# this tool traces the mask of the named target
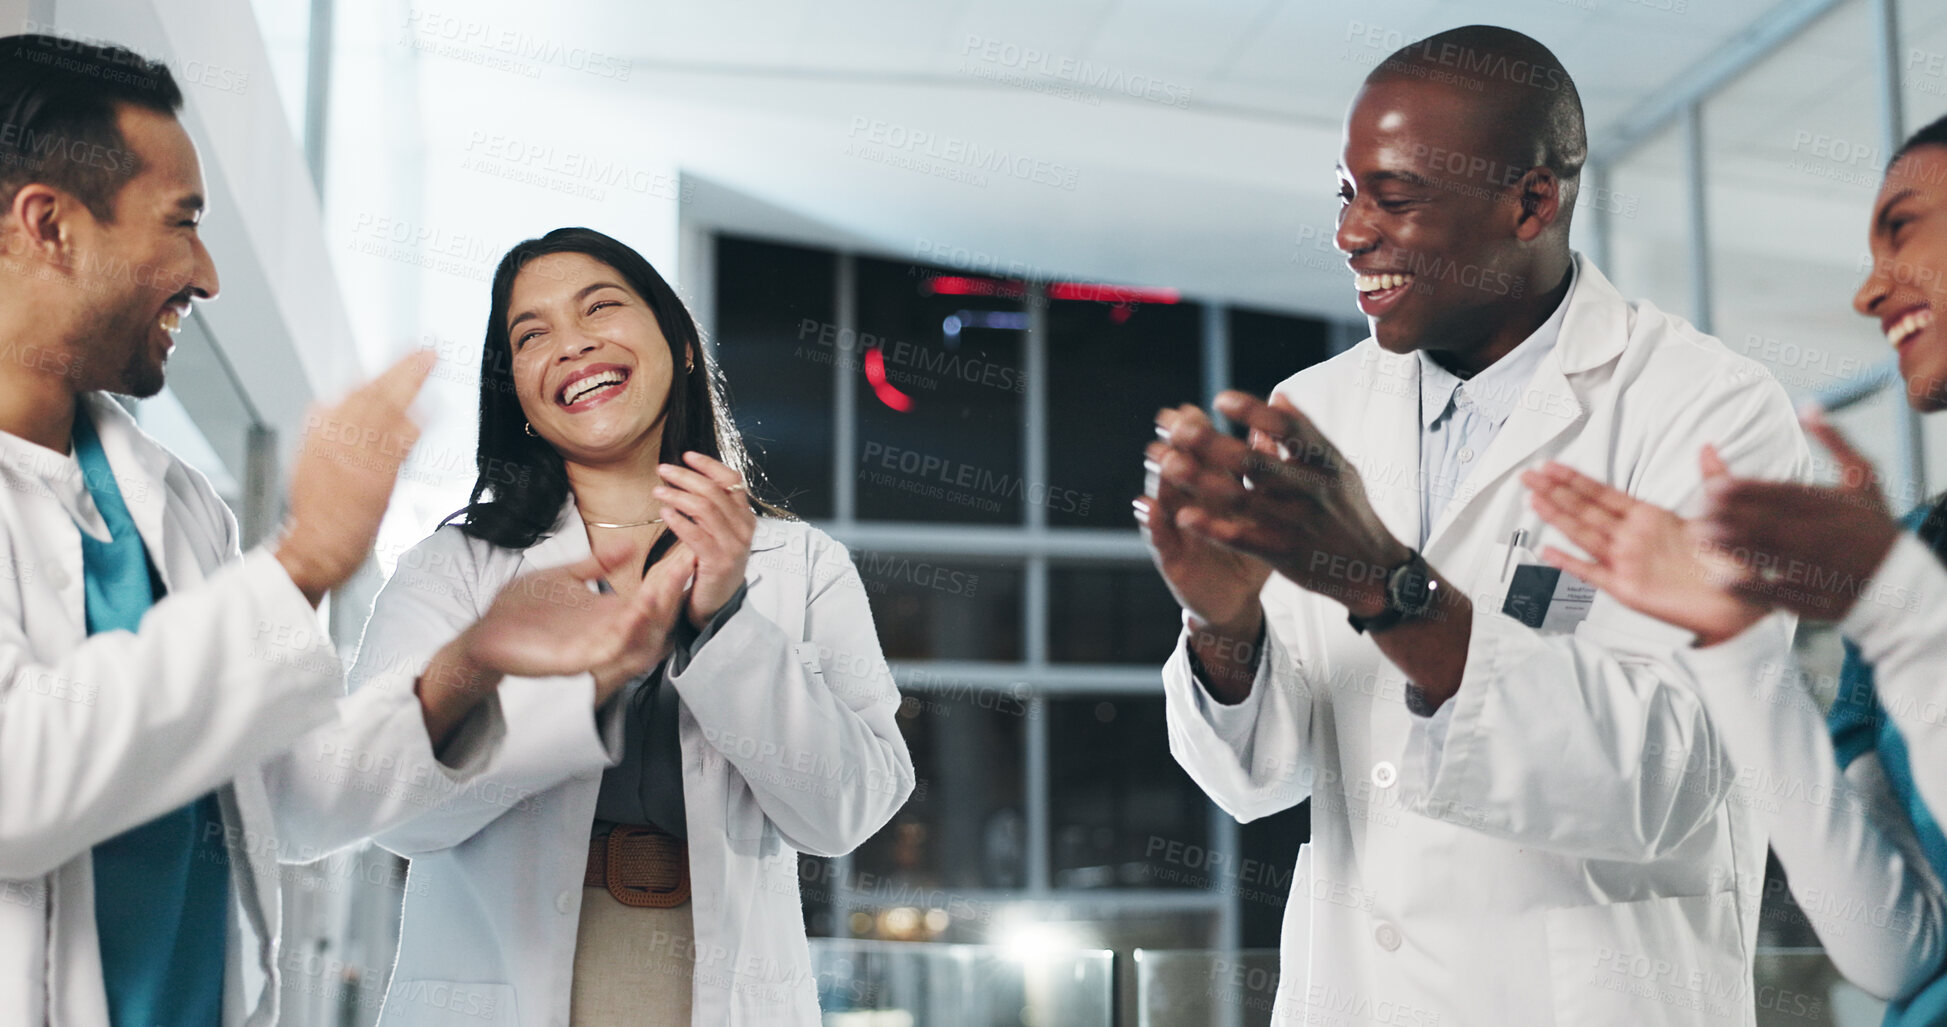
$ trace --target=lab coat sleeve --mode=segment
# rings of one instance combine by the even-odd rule
[[[1287,617],[1266,594],[1264,647],[1249,696],[1231,707],[1218,703],[1196,678],[1189,660],[1190,632],[1187,625],[1163,670],[1167,735],[1172,754],[1187,773],[1222,810],[1244,823],[1288,809],[1310,796],[1316,771],[1310,729],[1314,713],[1312,691],[1283,634]]]
[[[32,648],[15,620],[0,622],[0,856],[0,878],[21,879],[42,876],[112,836],[180,807],[292,744],[295,739],[331,717],[341,688],[341,667],[312,608],[271,553],[261,549],[153,605],[135,630],[98,633],[51,664],[31,660]]]
[[[405,555],[376,599],[350,677],[350,703],[369,702],[334,733],[315,737],[285,765],[282,782],[327,830],[313,831],[315,847],[328,848],[366,830],[384,847],[406,857],[459,844],[502,815],[530,816],[540,805],[539,794],[574,775],[598,772],[620,755],[620,720],[612,705],[600,718],[594,710],[592,677],[586,674],[555,678],[508,677],[469,714],[436,756],[430,751],[413,686],[438,650],[473,623],[494,598],[482,590],[485,546],[445,527]]]
[[[1835,965],[1854,983],[1883,1000],[1902,1000],[1935,977],[1947,952],[1943,921],[1947,916],[1940,884],[1927,864],[1907,815],[1874,775],[1878,761],[1860,758],[1842,775],[1820,706],[1801,682],[1795,663],[1781,654],[1780,637],[1789,634],[1789,621],[1773,616],[1735,638],[1706,649],[1685,649],[1679,657],[1691,674],[1737,770],[1737,786],[1764,825],[1803,909]]]
[[[481,774],[499,732],[486,722],[459,732],[436,756],[412,685],[417,675],[400,670],[367,674],[361,687],[339,701],[336,718],[300,739],[291,749],[267,762],[263,770],[277,821],[280,860],[307,863],[397,826],[422,813],[442,807],[448,799],[486,786]],[[497,713],[476,714],[474,720],[498,721]]]
[[[1947,571],[1930,549],[1913,534],[1902,533],[1872,578],[1860,588],[1859,597],[1839,627],[1873,667],[1878,700],[1908,743],[1916,785],[1930,810],[1947,811]]]
[[[1629,610],[1602,594],[1573,634],[1542,634],[1482,603],[1473,609],[1467,658],[1444,743],[1427,758],[1434,741],[1422,724],[1402,767],[1428,767],[1424,773],[1402,773],[1402,798],[1423,813],[1521,844],[1584,858],[1642,861],[1662,858],[1714,819],[1731,783],[1715,728],[1674,653],[1689,642],[1689,635]],[[1751,364],[1731,381],[1711,383],[1707,402],[1685,402],[1674,415],[1661,409],[1645,450],[1626,460],[1619,484],[1640,499],[1668,509],[1692,513],[1701,500],[1698,448],[1712,441],[1735,474],[1768,479],[1802,478],[1809,471],[1809,455],[1788,399],[1776,383]],[[1780,660],[1789,652],[1788,639],[1772,639]]]
[[[700,729],[710,752],[704,758],[727,760],[784,840],[799,851],[821,856],[843,856],[879,830],[903,805],[915,786],[915,770],[895,718],[900,698],[881,651],[861,578],[841,544],[813,535],[804,641],[792,637],[750,601],[720,623],[714,636],[696,650],[688,664],[669,677]]]

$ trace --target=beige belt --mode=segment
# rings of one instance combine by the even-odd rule
[[[652,827],[617,824],[608,835],[591,839],[584,882],[585,886],[605,888],[620,904],[641,908],[672,908],[687,902],[691,892],[686,842]]]

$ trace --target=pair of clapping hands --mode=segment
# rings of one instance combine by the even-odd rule
[[[682,456],[688,468],[664,463],[657,468],[662,483],[652,490],[662,505],[663,522],[679,542],[646,572],[632,595],[590,591],[593,581],[638,573],[624,562],[634,551],[622,546],[614,554],[596,546],[589,557],[575,564],[523,575],[503,588],[483,616],[440,651],[420,679],[420,693],[427,710],[429,731],[436,740],[445,735],[467,708],[463,698],[443,703],[445,696],[476,696],[505,676],[541,677],[590,673],[594,683],[594,702],[599,708],[627,682],[648,672],[670,654],[677,620],[685,616],[696,630],[702,630],[743,586],[756,520],[738,472],[712,457],[691,450]]]
[[[1879,489],[1874,466],[1815,409],[1803,414],[1803,426],[1839,461],[1840,481],[1830,487],[1734,478],[1714,448],[1706,444],[1700,455],[1705,501],[1703,514],[1691,520],[1632,497],[1555,462],[1523,473],[1534,510],[1589,556],[1580,560],[1550,546],[1541,555],[1547,563],[1581,577],[1633,609],[1693,632],[1702,647],[1731,638],[1777,608],[1812,620],[1844,619],[1895,543],[1900,530]]]
[[[1260,611],[1256,596],[1273,570],[1307,589],[1339,600],[1355,613],[1370,615],[1385,607],[1384,576],[1370,569],[1394,567],[1407,559],[1411,551],[1387,530],[1368,500],[1360,476],[1310,420],[1281,395],[1268,403],[1243,392],[1227,391],[1216,397],[1216,410],[1249,430],[1245,441],[1218,430],[1200,409],[1187,405],[1158,411],[1157,438],[1145,451],[1146,493],[1134,501],[1135,514],[1156,564],[1178,603],[1202,624],[1234,637],[1255,635]]]
[[[1535,510],[1589,556],[1585,560],[1547,546],[1542,559],[1595,585],[1630,608],[1693,632],[1701,646],[1727,640],[1780,607],[1818,621],[1844,618],[1897,539],[1899,528],[1879,490],[1873,465],[1816,411],[1806,414],[1805,428],[1837,457],[1843,474],[1835,486],[1735,479],[1712,446],[1700,453],[1707,502],[1702,516],[1688,520],[1553,462],[1523,473]],[[1158,567],[1179,604],[1203,625],[1234,636],[1255,634],[1260,614],[1256,596],[1273,570],[1365,617],[1384,608],[1383,577],[1370,571],[1402,564],[1409,551],[1384,527],[1368,500],[1359,475],[1316,427],[1281,395],[1268,402],[1231,390],[1218,396],[1215,408],[1250,431],[1247,441],[1223,433],[1195,406],[1164,409],[1157,414],[1158,439],[1146,448],[1146,493],[1133,506]]]
[[[744,579],[755,522],[740,474],[704,453],[684,453],[685,467],[661,464],[653,493],[662,506],[664,522],[680,543],[646,574],[632,596],[591,591],[597,578],[635,572],[601,550],[578,564],[522,575],[499,593],[485,614],[435,655],[416,684],[430,735],[438,742],[503,676],[593,675],[596,705],[667,657],[677,617],[686,616],[700,631],[735,594]],[[312,605],[354,573],[369,554],[402,465],[420,435],[408,411],[436,361],[432,351],[418,351],[332,405],[314,407],[291,477],[288,518],[271,552]]]
[[[684,617],[700,632],[743,585],[756,520],[737,472],[708,455],[692,451],[683,455],[688,468],[664,463],[657,468],[662,482],[652,492],[662,504],[664,523],[679,542],[642,577],[633,595],[591,592],[589,585],[600,578],[636,574],[625,562],[632,550],[595,547],[589,557],[575,564],[523,575],[502,590],[484,615],[454,641],[462,658],[499,675],[546,676],[588,672],[594,677],[598,706],[624,683],[648,671],[668,655],[677,619]]]

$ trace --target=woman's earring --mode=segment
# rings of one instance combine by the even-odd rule
[[[531,422],[524,422],[524,430],[527,435],[531,437],[538,437],[531,424]]]

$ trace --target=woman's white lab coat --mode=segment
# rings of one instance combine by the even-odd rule
[[[459,769],[435,762],[414,694],[388,684],[346,701],[342,668],[314,612],[273,556],[262,549],[240,558],[235,521],[203,477],[146,435],[114,400],[96,393],[83,398],[130,514],[167,593],[132,632],[87,633],[80,524],[102,539],[107,531],[73,459],[0,432],[0,1024],[98,1027],[108,1021],[94,905],[92,846],[215,790],[219,793],[231,868],[231,904],[225,988],[225,1024],[268,1024],[277,1012],[278,862],[312,860],[427,807],[442,792],[464,786],[492,734],[493,710],[482,715],[488,729],[445,754]],[[394,756],[383,768],[351,757],[380,750]],[[343,804],[341,787],[358,790],[365,800]]]
[[[1947,950],[1947,900],[1905,809],[1893,793],[1876,752],[1863,753],[1842,769],[1821,707],[1802,683],[1795,660],[1778,658],[1782,620],[1769,618],[1731,639],[1711,647],[1679,651],[1754,801],[1751,806],[1768,831],[1802,912],[1817,932],[1831,961],[1855,984],[1883,1000],[1903,1001],[1939,977]],[[1939,753],[1915,745],[1909,750],[1915,767]],[[1895,552],[1938,567],[1925,547],[1915,542],[1917,552]],[[1937,690],[1939,677],[1926,683]]]
[[[901,807],[915,784],[913,767],[895,720],[899,696],[879,649],[863,586],[843,546],[806,524],[762,518],[752,544],[745,600],[680,672],[666,678],[681,696],[680,737],[695,930],[694,1024],[816,1026],[819,1016],[800,904],[798,853],[845,854],[878,830]],[[378,840],[410,861],[398,958],[380,1024],[554,1027],[566,1024],[588,842],[602,771],[619,757],[622,724],[612,708],[597,720],[591,677],[503,681],[496,701],[507,733],[476,786]],[[501,549],[445,526],[408,553],[378,598],[352,673],[354,688],[391,666],[423,667],[434,651],[482,614],[500,589],[520,574],[577,562],[590,551],[571,499],[556,532],[524,551]]]
[[[1582,258],[1558,341],[1430,534],[1426,558],[1475,603],[1462,687],[1442,711],[1445,736],[1403,704],[1405,678],[1370,639],[1353,633],[1341,605],[1274,575],[1264,590],[1267,645],[1251,696],[1236,707],[1217,706],[1194,680],[1181,644],[1164,671],[1171,751],[1219,806],[1245,822],[1311,799],[1312,839],[1299,855],[1283,926],[1279,1025],[1334,1021],[1582,1027],[1752,1023],[1751,968],[1765,840],[1741,804],[1714,729],[1672,651],[1689,638],[1600,596],[1573,634],[1538,632],[1501,613],[1510,570],[1548,545],[1575,550],[1531,510],[1518,471],[1552,458],[1666,508],[1685,509],[1699,491],[1698,447],[1713,441],[1737,474],[1783,479],[1804,473],[1809,457],[1786,394],[1761,366],[1646,303],[1629,303]],[[1419,359],[1384,352],[1370,339],[1278,387],[1348,456],[1393,535],[1410,543],[1420,537]],[[1525,530],[1525,546],[1509,553],[1515,530]]]

